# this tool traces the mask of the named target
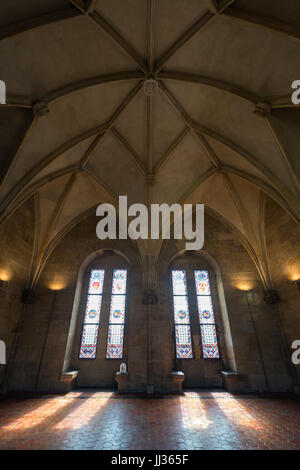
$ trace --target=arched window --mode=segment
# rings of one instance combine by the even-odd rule
[[[90,272],[88,290],[81,339],[79,355],[79,359],[95,359],[97,354],[97,348],[99,333],[101,327],[101,323],[104,286],[106,282],[111,282],[110,293],[111,291],[110,302],[109,320],[107,336],[106,359],[122,359],[123,353],[125,318],[126,292],[127,286],[127,269],[113,269],[112,279],[106,279],[105,273],[105,269],[92,269]]]
[[[175,336],[176,346],[176,357],[179,359],[193,359],[193,354],[192,347],[190,317],[188,291],[196,295],[197,301],[199,323],[202,351],[202,357],[206,359],[218,359],[220,356],[216,330],[215,319],[208,270],[194,270],[193,276],[194,280],[193,286],[188,289],[185,270],[172,270],[173,307],[174,311]]]

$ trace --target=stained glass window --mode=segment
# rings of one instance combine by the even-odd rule
[[[113,274],[112,291],[109,320],[107,350],[106,357],[109,359],[121,359],[123,355],[124,331],[125,317],[126,291],[127,283],[127,270],[123,269],[114,269]]]
[[[96,349],[98,334],[98,325],[91,324],[87,324],[83,326],[82,337],[80,352],[80,358],[90,359],[94,359],[96,356]]]
[[[124,330],[124,325],[114,324],[110,324],[112,325],[109,325],[108,335],[107,354],[107,358],[121,359],[123,356],[123,352]]]
[[[173,295],[187,295],[186,279],[186,275],[184,270],[173,270],[172,273],[173,291]]]
[[[114,271],[112,289],[112,294],[126,294],[127,271],[128,270],[115,269]]]
[[[200,326],[201,330],[201,337],[202,341],[203,357],[206,358],[219,358],[218,344],[217,340],[216,331],[215,325],[202,325]]]
[[[186,325],[179,324],[175,325],[176,337],[176,343],[177,357],[183,359],[188,359],[193,357],[191,344],[191,340],[190,325]]]
[[[189,317],[189,310],[188,305],[187,296],[173,296],[174,307],[174,311],[175,323],[178,324],[185,324],[190,322]]]
[[[202,295],[209,295],[211,294],[210,287],[208,272],[207,270],[196,270],[195,273],[195,280],[196,286],[197,296]]]
[[[173,270],[172,273],[173,299],[176,345],[176,357],[182,359],[189,359],[193,357],[192,349],[190,324],[186,278],[186,274],[184,270]]]
[[[110,318],[109,322],[111,323],[115,323],[124,324],[125,316],[125,295],[112,295],[111,299]]]
[[[103,292],[103,288],[105,271],[103,270],[92,270],[91,272],[89,286],[89,294],[97,294],[101,295]]]
[[[195,282],[197,297],[198,310],[202,345],[203,357],[206,358],[219,358],[219,350],[216,332],[214,312],[212,301],[210,284],[209,275],[207,270],[195,270],[194,274],[195,276]]]
[[[90,274],[88,294],[87,298],[82,335],[79,356],[80,359],[95,359],[96,355],[100,321],[103,289],[105,272],[104,270],[92,270]]]
[[[102,296],[98,295],[88,295],[87,304],[85,314],[85,318],[84,322],[87,323],[99,323],[100,319],[100,315],[102,299]]]
[[[214,314],[211,296],[197,296],[198,309],[199,315],[199,320],[200,324],[213,324],[215,323]]]

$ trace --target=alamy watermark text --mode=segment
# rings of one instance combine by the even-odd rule
[[[4,81],[0,80],[0,104],[5,105],[6,103],[6,85]]]
[[[6,345],[4,341],[0,340],[0,365],[5,365],[6,363]]]
[[[119,209],[118,214],[119,218],[118,231],[117,235],[117,216],[115,207],[111,204],[102,204],[98,206],[96,213],[101,219],[98,223],[96,229],[97,237],[102,240],[109,239],[126,239],[129,237],[134,240],[141,239],[149,239],[156,240],[160,238],[165,239],[170,239],[171,235],[171,226],[173,226],[174,239],[185,239],[189,241],[185,245],[186,250],[199,250],[203,248],[204,242],[204,204],[196,204],[193,208],[193,204],[184,204],[182,209],[181,204],[175,203],[170,206],[166,203],[162,204],[151,204],[151,212],[149,216],[147,205],[136,203],[128,207],[127,196],[119,196]],[[128,223],[128,218],[134,218]],[[149,225],[152,227],[149,234]],[[193,230],[193,219],[195,223]]]

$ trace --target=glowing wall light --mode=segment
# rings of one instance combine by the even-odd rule
[[[65,283],[62,281],[54,281],[50,283],[49,284],[48,286],[50,290],[54,291],[58,291],[62,290],[66,287],[66,283]]]
[[[11,272],[5,269],[1,269],[0,272],[0,282],[2,283],[9,282],[11,280],[12,276]]]
[[[295,284],[300,290],[300,272],[296,272],[296,271],[290,274],[290,279],[291,283]]]
[[[253,289],[253,283],[252,283],[248,281],[240,281],[236,283],[236,287],[237,289],[242,291],[247,292]]]

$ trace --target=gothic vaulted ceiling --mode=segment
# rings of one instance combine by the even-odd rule
[[[129,202],[200,202],[237,232],[255,261],[264,280],[268,280],[263,231],[264,197],[271,197],[296,220],[300,219],[299,190],[300,162],[300,110],[291,101],[291,83],[300,77],[300,0],[90,0],[11,0],[0,4],[0,78],[7,84],[7,104],[0,106],[0,217],[3,222],[28,198],[34,194],[39,237],[36,246],[36,270],[52,245],[91,208],[103,201],[116,203],[119,195],[128,195]],[[144,91],[145,79],[156,79],[159,86],[155,96],[147,96]]]

